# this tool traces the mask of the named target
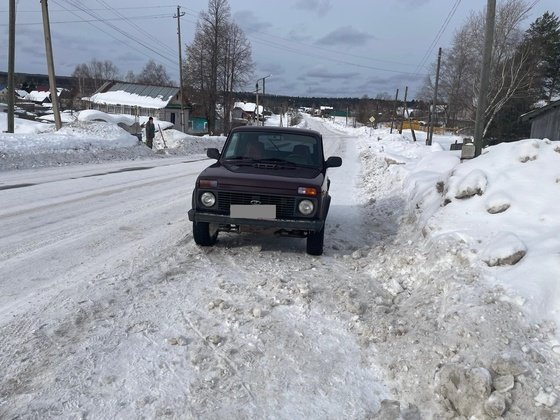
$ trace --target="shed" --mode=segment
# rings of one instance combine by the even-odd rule
[[[531,123],[531,138],[546,138],[552,140],[560,140],[560,100],[556,100],[543,107],[534,110],[524,114],[520,117],[522,121]]]

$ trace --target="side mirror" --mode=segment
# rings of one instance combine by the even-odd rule
[[[342,159],[339,157],[335,156],[331,156],[326,160],[325,165],[327,168],[332,167],[340,167],[342,164]]]
[[[220,155],[220,153],[218,149],[216,148],[208,148],[207,151],[207,157],[213,159],[219,159]]]

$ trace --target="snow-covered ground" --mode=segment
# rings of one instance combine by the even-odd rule
[[[302,125],[323,132],[327,155],[342,155],[343,166],[329,171],[333,200],[327,224],[324,256],[308,257],[303,240],[223,233],[213,249],[196,247],[186,215],[196,174],[210,162],[203,156],[206,147],[221,147],[224,137],[191,137],[169,129],[156,137],[157,150],[150,150],[108,117],[84,115],[55,133],[50,123],[31,124],[17,120],[15,134],[0,135],[0,418],[361,418],[406,419],[459,418],[553,419],[559,417],[560,374],[560,286],[560,218],[560,142],[532,139],[490,147],[477,159],[460,162],[459,152],[449,151],[454,136],[434,136],[434,145],[428,148],[420,132],[416,143],[406,130],[402,135],[379,129],[345,127],[343,122],[306,117]],[[5,116],[0,116],[0,129],[5,131]]]

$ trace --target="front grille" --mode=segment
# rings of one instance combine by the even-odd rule
[[[224,192],[218,192],[217,199],[219,213],[230,215],[230,204],[247,205],[254,204],[255,200],[264,205],[276,205],[276,217],[280,219],[285,218],[293,218],[295,214],[295,198],[293,197],[276,196],[257,194],[246,193]]]

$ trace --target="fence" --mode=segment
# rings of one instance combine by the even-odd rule
[[[421,131],[428,132],[428,124],[416,120],[410,121],[404,120],[402,128],[405,129],[412,129],[416,131]],[[433,131],[434,134],[442,135],[446,134],[450,132],[457,132],[457,128],[435,127],[434,126]],[[400,122],[398,122],[396,127],[400,127]]]

